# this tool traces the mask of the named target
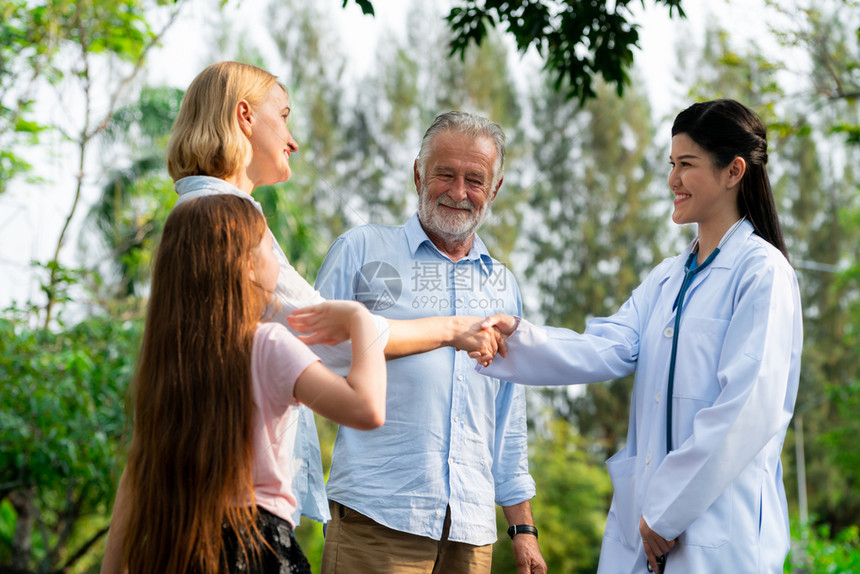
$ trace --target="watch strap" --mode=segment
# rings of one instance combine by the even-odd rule
[[[538,530],[535,526],[531,525],[511,525],[508,530],[508,534],[512,539],[518,534],[529,534],[538,537]]]

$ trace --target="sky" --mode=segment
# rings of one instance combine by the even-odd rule
[[[41,154],[30,157],[43,181],[37,185],[12,184],[8,192],[0,196],[0,308],[4,308],[14,300],[20,302],[39,298],[39,282],[30,265],[33,260],[46,261],[51,258],[64,221],[72,202],[76,167],[70,163],[70,154],[61,146],[48,146]],[[706,21],[715,18],[731,27],[733,38],[757,37],[761,30],[760,10],[763,0],[685,0],[684,5],[688,17],[686,21],[670,20],[666,9],[648,1],[643,9],[639,3],[633,2],[640,27],[640,50],[636,55],[636,65],[641,69],[657,119],[667,120],[684,97],[674,76],[675,52],[678,46],[702,45]],[[163,47],[153,52],[146,70],[148,83],[173,85],[184,89],[207,63],[208,48],[198,35],[199,23],[212,17],[213,7],[218,0],[195,0],[183,10],[181,18],[165,37]],[[352,0],[345,10],[341,8],[342,0],[314,0],[331,15],[345,52],[350,58],[350,69],[359,75],[372,68],[377,39],[383,29],[404,34],[408,2],[401,0],[374,0],[376,17],[364,16]],[[251,39],[260,37],[253,32],[266,17],[266,0],[232,0],[226,4],[227,21],[231,22],[237,36]],[[62,263],[73,266],[77,247],[77,235],[86,212],[98,195],[99,181],[87,179],[81,205],[72,223],[70,236],[63,251]],[[46,113],[63,114],[74,106],[52,106]],[[88,171],[98,173],[98,162],[94,159]],[[517,68],[521,56],[514,54],[513,69]],[[289,78],[281,78],[289,86]]]

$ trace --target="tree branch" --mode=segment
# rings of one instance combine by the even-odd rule
[[[106,129],[113,115],[120,97],[142,69],[148,53],[160,40],[167,31],[175,22],[180,10],[179,5],[172,10],[166,23],[143,47],[135,62],[133,69],[126,77],[122,79],[112,94],[108,108],[102,120],[96,128],[90,131],[90,90],[89,53],[83,20],[80,16],[80,3],[77,4],[75,17],[78,25],[79,41],[84,68],[82,73],[86,106],[84,123],[78,143],[79,153],[77,180],[73,202],[60,233],[51,262],[55,264],[52,268],[46,289],[48,300],[45,307],[44,327],[49,328],[53,307],[55,303],[54,290],[58,283],[57,268],[60,253],[65,242],[65,238],[79,204],[82,193],[87,147],[92,138]]]
[[[69,558],[61,567],[52,574],[63,574],[85,555],[93,545],[109,531],[110,525],[109,523],[108,525],[100,529],[73,554]]]
[[[122,79],[114,92],[108,105],[108,109],[99,125],[92,132],[87,135],[87,140],[91,138],[105,130],[113,116],[120,97],[142,69],[149,51],[158,44],[163,36],[175,22],[179,14],[181,7],[177,5],[171,12],[166,23],[150,40],[142,49],[135,62],[133,69],[129,75]]]

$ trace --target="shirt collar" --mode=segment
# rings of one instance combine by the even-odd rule
[[[257,209],[262,212],[262,207],[250,194],[246,193],[230,183],[222,179],[209,176],[190,176],[179,179],[175,183],[175,189],[179,197],[176,204],[178,204],[193,198],[209,195],[224,194],[230,194],[245,198],[253,202]]]
[[[450,259],[449,257],[440,251],[428,236],[419,221],[417,211],[407,222],[405,225],[406,236],[410,251],[414,258],[421,245],[426,244],[441,256]],[[476,233],[470,250],[465,259],[479,262],[484,273],[488,274],[492,273],[493,261],[486,246]]]

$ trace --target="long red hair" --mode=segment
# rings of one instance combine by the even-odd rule
[[[266,231],[265,219],[249,200],[231,195],[214,195],[193,199],[176,207],[166,221],[156,258],[141,353],[132,389],[134,409],[133,436],[127,467],[131,507],[123,545],[123,561],[131,573],[217,572],[222,559],[222,524],[239,534],[243,552],[258,553],[260,544],[253,496],[252,443],[252,419],[254,412],[250,379],[253,336],[263,308],[264,300],[250,278],[250,256]]]

